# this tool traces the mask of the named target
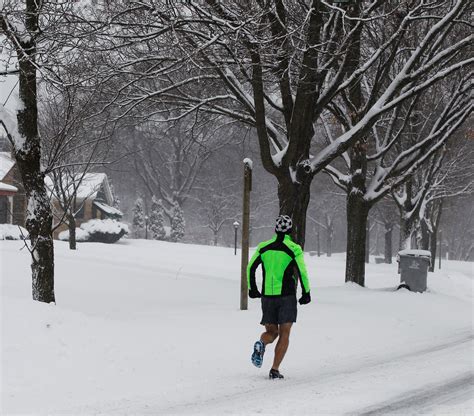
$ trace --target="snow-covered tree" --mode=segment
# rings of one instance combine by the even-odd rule
[[[215,153],[228,143],[237,140],[237,132],[217,120],[209,121],[208,117],[199,117],[199,120],[189,117],[166,125],[160,123],[144,122],[136,133],[136,141],[131,143],[129,137],[126,138],[126,146],[133,157],[129,160],[141,182],[143,190],[150,195],[157,195],[162,201],[165,215],[171,223],[175,201],[181,206],[188,200],[196,185],[205,163],[211,155]]]
[[[144,204],[143,199],[139,197],[136,201],[133,210],[133,225],[135,229],[136,234],[139,235],[140,231],[145,228],[145,215]]]
[[[437,232],[440,227],[443,209],[450,199],[470,195],[474,192],[474,172],[472,162],[474,150],[472,144],[462,132],[458,132],[452,139],[436,156],[431,164],[418,172],[400,189],[393,196],[400,212],[400,248],[418,248],[431,251],[433,260],[435,258],[437,242]]]
[[[385,263],[390,264],[392,263],[393,247],[393,229],[397,226],[399,218],[397,214],[396,206],[394,206],[393,202],[390,197],[386,197],[377,204],[376,209],[376,220],[383,225],[384,229],[384,255]]]
[[[347,223],[348,231],[347,240],[346,281],[353,281],[364,286],[365,268],[363,260],[366,256],[367,228],[367,218],[372,207],[393,191],[399,204],[410,217],[402,217],[401,230],[401,245],[405,248],[411,238],[424,197],[428,192],[442,159],[442,150],[448,141],[463,124],[472,110],[472,103],[469,97],[469,74],[465,73],[444,83],[443,88],[433,87],[402,104],[397,106],[374,126],[369,133],[343,154],[341,159],[346,166],[346,170],[342,171],[333,165],[327,165],[326,171],[338,186],[347,193]],[[353,104],[339,102],[339,110],[334,111],[343,129],[353,124],[358,119],[349,111]],[[334,142],[331,130],[323,118],[328,142]],[[362,85],[359,85],[358,107],[362,104]],[[436,105],[428,105],[434,98]],[[352,94],[358,89],[354,87]]]
[[[171,224],[170,239],[171,241],[176,242],[180,241],[184,237],[185,233],[185,222],[183,212],[181,208],[176,201],[173,208],[173,215]]]
[[[43,86],[47,91],[42,99],[40,108],[42,115],[39,125],[42,142],[44,172],[53,183],[49,186],[53,194],[58,209],[52,209],[56,224],[53,230],[65,224],[69,227],[69,243],[70,249],[76,249],[75,231],[76,227],[76,215],[83,209],[85,198],[80,203],[77,197],[77,191],[91,171],[99,165],[106,165],[110,144],[107,139],[112,129],[107,128],[108,122],[102,117],[93,117],[92,114],[97,105],[100,94],[95,88],[92,92],[77,83],[51,87]],[[67,67],[63,67],[59,76],[72,69]],[[97,190],[91,189],[91,194]]]
[[[162,200],[156,198],[154,195],[152,198],[150,220],[150,231],[151,229],[153,239],[158,240],[165,240],[166,234],[164,227],[164,210]]]
[[[240,205],[236,201],[240,202],[235,193],[236,186],[235,181],[225,181],[223,177],[217,177],[209,180],[198,196],[201,207],[200,211],[200,215],[202,219],[202,226],[210,229],[213,235],[213,244],[217,247],[219,234],[225,224],[231,224],[235,219],[237,215],[237,211],[236,207]]]
[[[0,39],[2,52],[11,55],[2,71],[2,75],[19,74],[18,95],[14,92],[10,108],[6,108],[4,103],[0,103],[0,124],[6,133],[21,176],[27,199],[27,217],[25,227],[29,231],[32,277],[32,295],[34,300],[48,303],[55,302],[54,283],[54,257],[52,231],[52,212],[44,181],[44,173],[41,166],[41,140],[38,130],[37,70],[40,64],[37,50],[40,37],[39,23],[42,15],[45,11],[41,2],[30,0],[23,2],[3,2],[0,6]],[[43,56],[50,56],[47,50],[43,50]],[[11,59],[16,59],[16,64],[11,66]]]
[[[312,179],[341,154],[359,143],[355,154],[360,153],[365,138],[380,120],[399,106],[468,66],[472,59],[464,53],[473,39],[465,20],[469,5],[465,0],[401,1],[352,1],[337,3],[317,0],[296,2],[286,2],[281,0],[250,2],[233,1],[221,2],[210,1],[188,2],[180,8],[167,7],[164,3],[160,13],[156,12],[156,2],[144,1],[135,10],[121,2],[115,6],[122,12],[117,25],[122,29],[130,24],[136,33],[136,18],[145,18],[156,30],[152,33],[147,32],[129,35],[126,48],[138,50],[128,60],[126,66],[135,69],[136,79],[131,81],[128,74],[115,102],[126,113],[134,112],[140,116],[160,114],[175,120],[197,111],[231,119],[256,128],[263,167],[277,179],[280,213],[292,215],[294,223],[294,235],[299,243],[304,244],[306,217]],[[320,138],[314,125],[327,110],[346,124],[332,142],[318,148],[313,146]],[[176,62],[190,62],[182,72],[163,58],[163,50],[170,50],[171,38],[178,39],[180,46],[173,51]],[[147,66],[136,58],[144,36],[151,51],[147,56]],[[363,270],[352,271],[352,265],[348,273],[355,282]],[[119,30],[111,26],[111,41]],[[350,110],[341,114],[341,102]],[[124,42],[117,35],[117,47]]]
[[[115,190],[113,183],[109,180],[110,184],[110,189],[113,196],[113,202],[112,206],[115,208],[120,209],[120,206],[121,202]]]
[[[336,223],[341,217],[344,205],[339,198],[333,195],[328,195],[328,197],[317,201],[313,210],[312,211],[312,215],[308,214],[307,217],[313,224],[317,226],[319,230],[324,230],[325,236],[325,248],[327,257],[331,257],[333,249],[332,249]]]
[[[442,223],[439,234],[436,236],[442,248],[443,255],[448,255],[450,260],[474,261],[474,194],[456,198],[448,199],[444,202],[443,207],[444,214]]]

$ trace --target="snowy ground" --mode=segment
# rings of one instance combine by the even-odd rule
[[[127,240],[113,245],[82,243],[77,252],[68,251],[66,243],[56,242],[56,307],[30,301],[29,258],[20,241],[0,241],[2,335],[1,342],[1,414],[166,415],[170,414],[229,415],[269,414],[274,415],[376,415],[395,414],[474,415],[473,358],[473,269],[470,263],[444,262],[442,271],[429,275],[429,291],[423,294],[394,290],[399,282],[395,265],[368,265],[366,289],[344,283],[344,258],[338,254],[331,258],[306,257],[312,285],[312,303],[299,309],[298,323],[294,327],[289,350],[281,368],[286,377],[284,381],[270,381],[266,379],[273,354],[273,347],[268,349],[262,370],[250,365],[251,346],[261,333],[259,300],[250,300],[248,311],[239,311],[239,258],[231,249],[136,240]]]

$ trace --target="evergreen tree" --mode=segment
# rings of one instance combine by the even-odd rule
[[[145,227],[145,221],[144,204],[142,198],[138,198],[135,203],[135,205],[133,209],[134,216],[133,217],[133,225],[138,236],[139,231]]]
[[[164,208],[161,199],[157,200],[155,196],[153,196],[152,201],[151,207],[150,224],[150,229],[152,233],[152,238],[156,240],[165,240],[166,234],[164,227]]]
[[[120,210],[120,199],[117,197],[114,186],[113,185],[109,179],[110,187],[110,189],[113,196],[113,202],[112,206],[115,208]]]
[[[173,215],[171,225],[170,239],[174,242],[180,241],[184,237],[185,231],[185,222],[183,212],[177,201],[175,201],[173,208]]]

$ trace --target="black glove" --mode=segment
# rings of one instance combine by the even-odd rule
[[[253,289],[249,290],[249,297],[252,298],[261,298],[262,295],[261,294],[257,289]]]
[[[307,304],[311,302],[311,297],[309,292],[306,293],[305,292],[299,300],[300,305],[302,305]]]

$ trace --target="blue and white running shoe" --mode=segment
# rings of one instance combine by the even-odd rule
[[[265,347],[264,343],[260,340],[259,339],[256,343],[255,341],[253,353],[251,357],[252,364],[259,368],[262,366],[264,353],[265,353]]]

